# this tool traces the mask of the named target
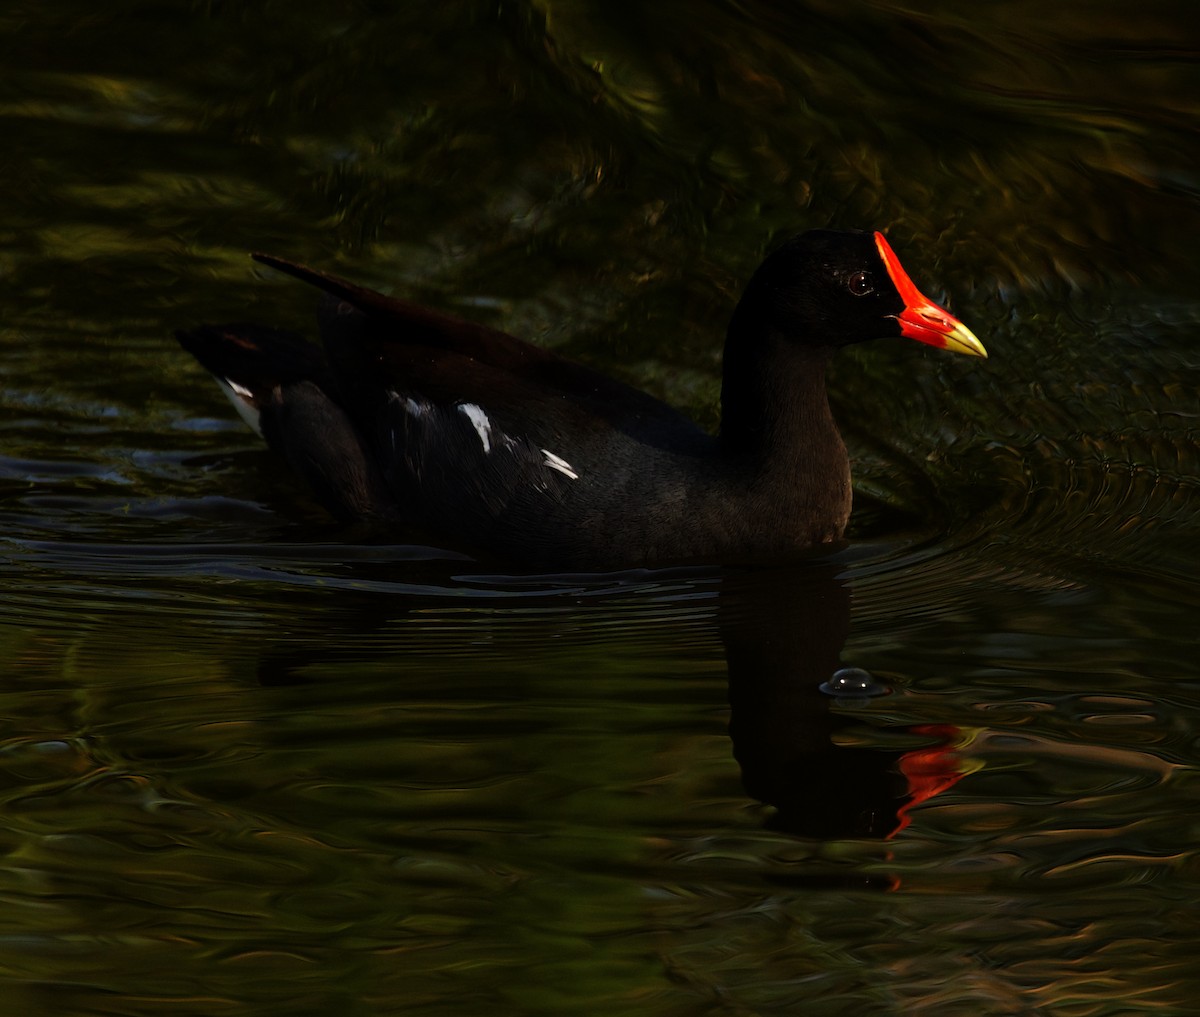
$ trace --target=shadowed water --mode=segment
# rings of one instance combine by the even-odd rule
[[[114,1014],[550,1014],[1191,1015],[1197,994],[1197,809],[1200,325],[1197,36],[1187,4],[830,5],[557,3],[80,5],[12,5],[2,14],[0,316],[0,808],[0,967],[6,1012]],[[751,572],[712,567],[585,576],[496,575],[448,549],[375,542],[331,525],[169,336],[198,321],[253,320],[312,332],[314,295],[245,257],[264,249],[509,330],[605,369],[715,425],[722,329],[743,282],[773,242],[807,227],[884,228],[916,282],[977,332],[992,358],[973,362],[896,340],[850,350],[837,361],[830,394],[856,463],[851,542],[822,562]],[[863,668],[888,695],[837,699],[819,689],[841,667]]]

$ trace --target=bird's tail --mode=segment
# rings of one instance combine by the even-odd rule
[[[394,513],[382,474],[362,442],[351,416],[343,405],[322,350],[293,333],[251,324],[207,325],[176,332],[176,340],[212,374],[239,413],[307,481],[314,494],[334,516],[345,521],[386,518]]]

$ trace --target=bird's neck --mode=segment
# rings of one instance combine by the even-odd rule
[[[833,349],[798,346],[770,328],[734,335],[733,325],[726,349],[722,393],[721,443],[725,454],[747,475],[751,487],[778,518],[780,525],[805,530],[808,539],[818,543],[839,538],[849,517],[851,496],[849,458],[829,405],[826,389],[826,371]]]

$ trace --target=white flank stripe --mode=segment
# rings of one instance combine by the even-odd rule
[[[546,457],[544,465],[561,473],[573,480],[577,480],[579,476],[574,470],[571,465],[560,457],[546,449],[540,449]]]
[[[491,449],[490,435],[491,431],[491,423],[485,412],[478,405],[470,403],[459,404],[458,409],[473,425],[481,441],[484,453],[489,453]]]

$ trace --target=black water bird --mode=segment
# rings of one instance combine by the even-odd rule
[[[850,460],[826,399],[825,368],[836,349],[867,340],[901,335],[956,352],[986,357],[982,344],[960,321],[919,293],[881,233],[813,230],[791,240],[769,255],[750,280],[731,318],[725,344],[720,431],[711,436],[680,413],[646,393],[505,333],[386,296],[276,257],[253,255],[258,261],[316,286],[329,295],[319,311],[322,348],[294,334],[253,324],[203,326],[177,333],[178,341],[214,376],[242,414],[291,465],[331,513],[343,521],[367,521],[406,537],[417,534],[478,556],[527,567],[561,571],[685,561],[767,560],[839,540],[850,516]]]

